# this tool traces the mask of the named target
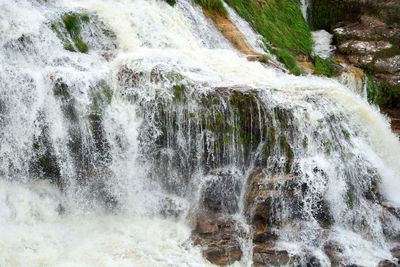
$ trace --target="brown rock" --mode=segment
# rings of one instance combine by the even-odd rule
[[[349,40],[342,43],[339,47],[339,51],[348,53],[367,54],[371,54],[375,53],[384,49],[392,48],[392,44],[388,42],[384,41],[367,41],[353,40]]]
[[[397,264],[389,260],[384,260],[380,262],[379,261],[378,267],[394,267],[398,266]]]
[[[345,261],[349,260],[342,255],[343,251],[340,246],[339,244],[334,241],[329,241],[325,244],[324,249],[324,251],[331,261],[332,265],[339,264],[342,262],[347,262]]]
[[[240,260],[242,255],[239,239],[244,236],[244,232],[236,222],[231,217],[217,217],[213,214],[201,214],[197,219],[196,227],[192,234],[193,239],[195,244],[200,245],[203,249],[203,256],[212,263],[218,265],[228,265]]]
[[[239,246],[223,248],[215,246],[213,246],[208,248],[203,251],[203,254],[207,260],[216,265],[220,265],[221,266],[233,264],[235,261],[239,261],[241,258],[242,253]]]
[[[399,262],[400,260],[400,246],[397,246],[392,249],[391,250],[392,256],[398,260]]]
[[[399,73],[400,75],[400,55],[398,55],[393,57],[381,59],[376,60],[375,64],[375,68],[377,72],[388,73],[392,74]]]
[[[253,256],[253,260],[254,266],[280,266],[284,265],[291,264],[293,263],[295,259],[294,257],[290,257],[287,251],[283,250],[271,249],[267,249],[263,250],[258,250],[254,252]]]

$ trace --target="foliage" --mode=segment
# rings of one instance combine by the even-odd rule
[[[64,40],[64,48],[70,51],[76,51],[75,48],[79,51],[83,53],[88,53],[88,45],[82,40],[80,36],[81,30],[81,22],[87,23],[91,20],[87,14],[67,13],[62,16],[63,25],[58,24],[53,22],[51,25],[52,30],[56,32],[58,36],[61,36],[60,30],[57,28],[60,26],[64,26],[66,31],[67,31],[72,40],[72,42],[68,40]]]
[[[367,97],[369,103],[375,103],[376,98],[377,94],[377,88],[375,83],[371,75],[368,75],[366,79],[366,83]]]
[[[328,77],[332,77],[335,72],[336,66],[335,60],[334,59],[330,57],[325,59],[320,57],[321,56],[314,56],[314,60],[315,64],[314,74],[327,76]]]
[[[174,6],[176,4],[176,0],[165,0],[169,5]]]
[[[262,54],[258,60],[260,62],[264,63],[268,63],[270,59],[270,57],[268,55],[264,54],[263,55]]]
[[[265,43],[271,42],[273,46],[297,52],[311,53],[312,49],[312,41],[310,28],[302,15],[298,0],[270,0],[260,4],[260,1],[254,0],[227,0],[226,2],[237,11],[239,15],[251,23],[254,27],[264,38]]]
[[[278,60],[283,63],[290,72],[295,75],[299,75],[303,72],[302,71],[297,64],[296,60],[293,54],[293,53],[286,49],[274,49],[273,52],[277,57]]]
[[[195,2],[196,3],[203,7],[203,9],[204,9],[208,11],[212,14],[214,15],[216,14],[221,15],[225,17],[228,17],[228,13],[221,0],[194,0]]]
[[[385,81],[383,81],[379,83],[379,87],[376,99],[376,103],[380,106],[395,106],[396,100],[400,98],[400,89],[392,85]]]

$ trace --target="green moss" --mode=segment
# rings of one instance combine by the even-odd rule
[[[314,74],[319,75],[327,76],[328,77],[332,77],[335,72],[336,68],[336,63],[334,59],[330,57],[325,59],[322,58],[318,56],[314,56],[314,60],[315,64]]]
[[[350,134],[346,129],[342,129],[342,132],[345,138],[348,140],[350,139]]]
[[[62,82],[60,83],[56,83],[54,87],[53,88],[53,92],[55,96],[59,96],[68,99],[70,99],[70,95],[67,84],[66,84]]]
[[[354,199],[355,201],[354,193],[350,188],[347,192],[347,200],[346,202],[349,209],[353,209],[354,207]]]
[[[268,55],[264,54],[263,55],[262,54],[258,60],[260,62],[264,63],[268,63],[270,61],[270,57]]]
[[[183,85],[174,85],[172,89],[173,89],[174,99],[179,102],[183,102],[184,100],[184,94],[185,86]]]
[[[81,40],[83,39],[79,38],[76,38],[75,43],[75,45],[79,51],[83,53],[87,53],[88,51],[88,47],[86,43]]]
[[[366,82],[367,98],[369,103],[375,103],[376,98],[377,94],[377,87],[374,80],[373,79],[371,75],[367,75]]]
[[[297,52],[310,53],[312,52],[312,41],[310,28],[304,19],[301,12],[299,2],[296,0],[269,0],[262,4],[256,0],[227,0],[226,2],[237,11],[239,15],[251,23],[254,27],[264,38],[265,47],[269,47],[269,41],[273,46]]]
[[[73,14],[73,13],[71,14],[64,14],[62,17],[62,19],[64,23],[66,29],[71,36],[73,38],[78,37],[80,33],[81,29],[80,28],[79,16],[77,14]]]
[[[194,0],[195,2],[196,3],[203,7],[203,9],[207,10],[208,11],[213,15],[217,14],[226,17],[228,17],[228,13],[223,4],[221,0]]]
[[[273,51],[279,61],[283,63],[290,72],[295,75],[300,75],[302,72],[301,68],[298,66],[295,58],[292,52],[286,49],[274,49]]]
[[[398,98],[400,98],[400,88],[393,86],[387,82],[386,81],[382,81],[379,83],[379,87],[376,99],[376,103],[380,106],[395,107],[397,102]]]
[[[321,29],[330,30],[334,26],[340,21],[348,20],[353,21],[357,20],[357,15],[353,15],[359,13],[360,7],[358,1],[344,1],[320,0],[312,0],[311,7],[311,17],[313,28],[317,29]]]
[[[65,40],[64,45],[64,49],[65,49],[72,52],[76,52],[75,48],[74,47],[70,41],[69,40]]]
[[[102,87],[103,95],[104,95],[106,99],[108,104],[110,104],[112,99],[113,93],[113,92],[110,86],[106,85],[102,85]]]
[[[64,24],[66,30],[70,36],[77,50],[83,53],[88,53],[88,45],[82,40],[80,36],[81,28],[81,23],[83,22],[88,23],[90,20],[89,16],[86,14],[67,13],[62,16],[62,20]],[[64,40],[64,48],[70,51],[76,51],[72,44],[69,40]],[[53,23],[51,24],[52,29],[58,32],[57,24]]]
[[[82,14],[81,13],[80,18],[83,22],[88,23],[90,22],[90,18],[88,14]]]
[[[176,0],[165,0],[169,5],[174,6],[176,4]]]

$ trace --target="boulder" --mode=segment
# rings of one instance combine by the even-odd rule
[[[230,171],[221,171],[213,174],[211,179],[205,184],[203,188],[202,199],[203,206],[208,210],[218,213],[222,213],[231,214],[236,213],[238,209],[238,203],[240,196],[241,183],[238,175]]]
[[[204,257],[213,264],[220,265],[228,265],[240,260],[242,256],[242,253],[240,245],[240,238],[243,238],[244,232],[239,225],[233,218],[227,217],[217,217],[213,214],[205,213],[200,215],[196,219],[196,227],[192,234],[193,239],[195,244],[201,246]]]

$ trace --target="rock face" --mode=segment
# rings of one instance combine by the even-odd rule
[[[400,108],[400,0],[385,0],[381,1],[367,0],[313,0],[309,11],[313,27],[317,29],[322,28],[327,30],[334,34],[334,41],[337,47],[336,55],[344,59],[349,63],[364,70],[374,82],[374,86],[369,86],[368,91],[369,101],[374,101],[381,107],[392,109],[388,114],[392,119],[392,126],[395,132],[398,132],[397,121],[400,117],[392,115]]]
[[[243,236],[243,232],[233,218],[218,216],[214,214],[205,213],[197,216],[195,229],[193,233],[193,240],[196,245],[200,245],[203,249],[203,256],[212,263],[218,265],[228,265],[240,260],[242,256],[239,239]]]

